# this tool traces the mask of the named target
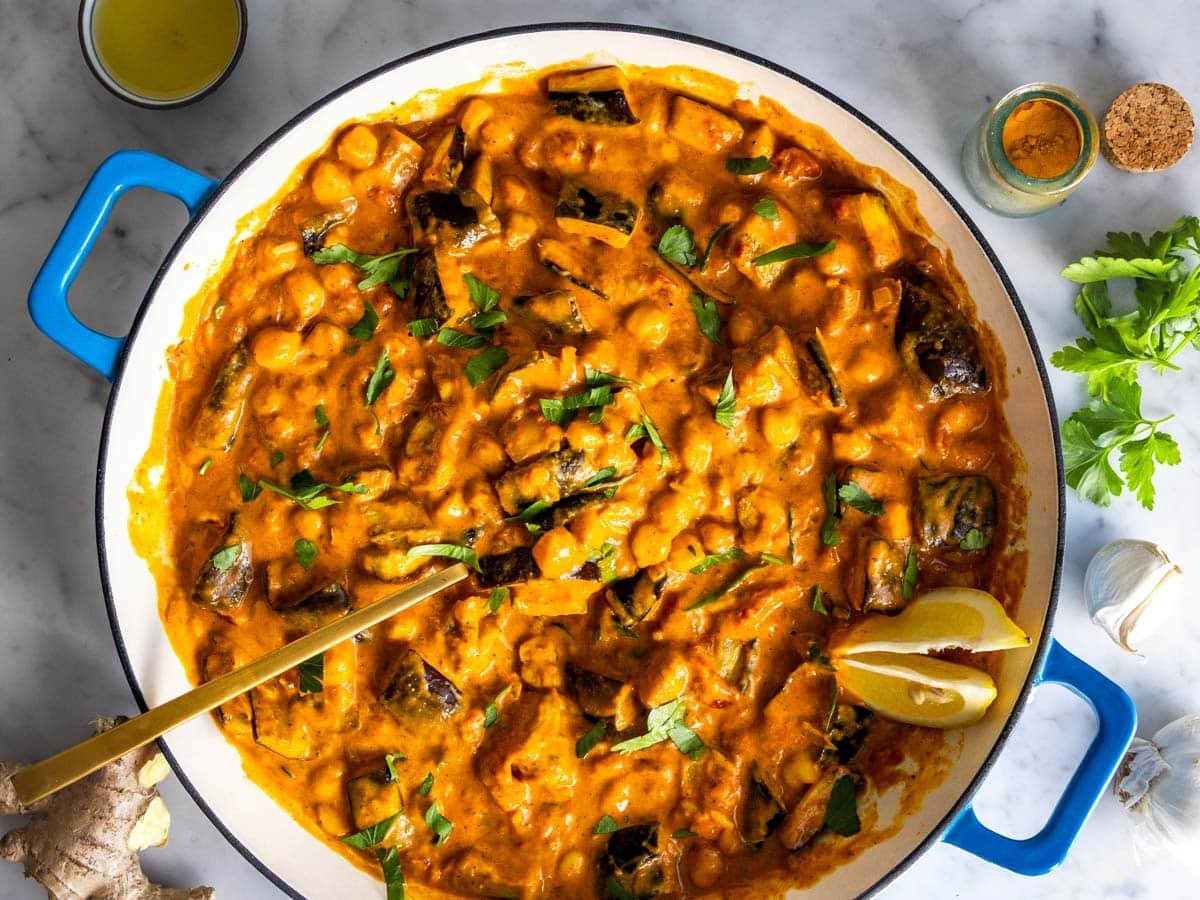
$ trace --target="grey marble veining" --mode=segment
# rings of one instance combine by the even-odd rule
[[[108,384],[38,335],[25,313],[26,288],[86,179],[105,155],[124,146],[150,149],[219,177],[278,125],[340,83],[413,49],[491,27],[565,19],[642,23],[697,33],[761,54],[806,75],[856,105],[906,145],[965,203],[1011,274],[1046,353],[1072,339],[1080,329],[1071,311],[1072,288],[1055,274],[1063,264],[1094,248],[1108,228],[1153,230],[1200,208],[1200,155],[1156,176],[1121,175],[1102,162],[1070,202],[1031,221],[993,218],[967,195],[956,158],[962,136],[989,101],[1024,81],[1047,80],[1073,87],[1100,113],[1121,88],[1140,80],[1165,80],[1200,104],[1200,69],[1194,58],[1200,14],[1193,0],[1146,3],[1020,0],[965,3],[788,2],[784,0],[581,2],[395,3],[380,0],[310,3],[252,0],[250,35],[240,68],[214,96],[183,110],[152,112],[127,106],[105,92],[89,75],[77,47],[74,4],[0,0],[0,277],[6,311],[0,340],[0,757],[33,759],[82,737],[91,716],[135,710],[110,638],[100,591],[93,531],[94,462]],[[1084,564],[1098,546],[1119,535],[1157,540],[1188,569],[1200,570],[1193,511],[1200,507],[1200,360],[1188,360],[1186,372],[1146,382],[1146,409],[1159,415],[1173,410],[1185,463],[1159,476],[1160,508],[1151,516],[1125,499],[1108,511],[1070,502],[1066,566],[1056,636],[1131,692],[1147,735],[1180,714],[1200,711],[1200,622],[1191,603],[1146,647],[1148,662],[1126,657],[1088,622],[1079,599]],[[1136,865],[1123,812],[1106,796],[1061,869],[1041,879],[1020,879],[945,845],[933,848],[884,893],[889,898],[1032,896],[1042,898],[1194,896],[1193,882],[1181,864],[1162,858]],[[1020,837],[1036,831],[1092,732],[1091,712],[1063,690],[1041,691],[977,800],[983,821]],[[186,219],[176,202],[138,193],[122,202],[80,278],[72,301],[89,324],[123,332],[150,277]],[[276,897],[279,893],[231,848],[173,780],[164,788],[175,820],[170,845],[142,855],[151,876],[175,885],[213,883],[226,898]],[[0,897],[41,897],[13,865],[0,864]],[[1064,414],[1083,398],[1079,381],[1055,372],[1053,389]]]

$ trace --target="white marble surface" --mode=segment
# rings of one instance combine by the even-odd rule
[[[7,310],[0,339],[0,758],[36,759],[81,737],[91,716],[135,711],[111,641],[101,597],[93,534],[94,460],[108,384],[38,335],[25,312],[25,291],[90,171],[106,154],[123,147],[149,148],[216,177],[224,174],[263,137],[305,105],[359,73],[420,47],[483,29],[546,20],[593,19],[672,27],[731,43],[800,71],[857,106],[903,142],[965,203],[1011,274],[1047,353],[1077,335],[1070,286],[1055,274],[1063,264],[1094,248],[1105,230],[1165,226],[1183,212],[1200,212],[1200,156],[1194,154],[1169,174],[1122,176],[1102,163],[1069,203],[1034,220],[1010,221],[991,216],[966,194],[956,157],[962,135],[990,100],[1024,81],[1045,80],[1072,86],[1098,111],[1130,82],[1163,79],[1200,103],[1194,38],[1200,15],[1195,2],[911,2],[657,2],[492,0],[485,4],[329,0],[320,4],[253,0],[250,35],[241,66],[217,94],[183,111],[149,112],[122,104],[91,79],[78,52],[73,4],[0,0],[0,275]],[[1192,603],[1150,644],[1145,664],[1125,656],[1088,623],[1079,599],[1082,570],[1094,549],[1115,536],[1143,537],[1163,543],[1185,567],[1200,571],[1193,511],[1200,506],[1199,359],[1190,359],[1185,373],[1147,382],[1147,408],[1156,415],[1174,411],[1185,464],[1159,476],[1160,505],[1151,517],[1126,499],[1107,511],[1070,501],[1067,559],[1056,634],[1070,648],[1121,683],[1135,698],[1146,735],[1182,713],[1200,712],[1200,623]],[[1163,857],[1137,867],[1122,810],[1106,795],[1062,868],[1037,880],[1011,875],[945,845],[935,847],[884,893],[889,898],[1034,896],[1047,898],[1195,896],[1194,883],[1181,865]],[[1091,714],[1064,691],[1048,688],[1039,693],[977,802],[983,820],[1020,837],[1036,831],[1091,733]],[[156,266],[185,220],[175,201],[136,195],[122,202],[80,279],[74,306],[95,326],[123,333]],[[170,845],[142,856],[152,876],[174,885],[213,883],[224,898],[277,897],[279,893],[230,847],[175,782],[165,788],[175,821]],[[40,897],[15,866],[0,863],[0,897]],[[1083,390],[1076,379],[1053,373],[1054,390],[1064,412],[1078,404]]]

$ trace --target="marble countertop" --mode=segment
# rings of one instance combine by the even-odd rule
[[[304,106],[354,76],[411,50],[483,29],[548,20],[589,19],[656,25],[714,38],[776,60],[840,94],[908,146],[962,202],[995,248],[1018,289],[1045,352],[1074,339],[1080,328],[1071,310],[1072,287],[1056,275],[1063,264],[1097,247],[1108,228],[1151,230],[1200,209],[1200,156],[1194,153],[1168,174],[1122,175],[1102,162],[1070,202],[1033,220],[1011,221],[992,216],[968,196],[957,160],[961,138],[988,102],[1024,81],[1043,80],[1070,85],[1098,112],[1125,86],[1142,80],[1164,80],[1200,103],[1193,34],[1200,17],[1192,0],[1138,3],[1068,0],[1050,11],[1038,0],[882,4],[869,0],[836,3],[613,0],[492,0],[488,4],[344,1],[289,6],[280,0],[254,0],[246,52],[237,71],[215,95],[181,111],[151,112],[124,105],[93,81],[79,53],[72,5],[0,0],[0,282],[6,285],[8,317],[0,333],[0,732],[0,758],[35,759],[85,736],[85,723],[96,715],[136,711],[108,632],[97,568],[93,526],[94,466],[108,384],[37,334],[24,309],[27,287],[87,177],[106,154],[126,146],[153,150],[220,177],[267,134]],[[1105,511],[1070,500],[1062,601],[1054,632],[1069,648],[1125,686],[1137,703],[1144,736],[1183,713],[1200,712],[1200,622],[1186,608],[1148,644],[1145,663],[1123,654],[1089,623],[1079,598],[1083,567],[1098,546],[1119,536],[1155,539],[1188,570],[1200,561],[1190,542],[1200,498],[1200,361],[1188,360],[1183,374],[1146,379],[1146,409],[1158,416],[1172,409],[1185,463],[1159,475],[1159,509],[1151,516],[1126,498]],[[1124,812],[1106,795],[1061,869],[1035,880],[1012,875],[946,845],[935,846],[883,894],[889,898],[1034,896],[1041,898],[1194,896],[1194,883],[1182,865],[1164,857],[1137,864]],[[983,821],[1019,838],[1037,831],[1093,732],[1092,714],[1065,690],[1040,689],[976,802]],[[175,201],[136,193],[121,203],[82,274],[72,303],[92,326],[123,334],[147,284],[185,219]],[[151,877],[171,885],[213,884],[224,898],[281,896],[222,837],[172,778],[164,788],[174,821],[169,845],[141,857]],[[0,896],[17,899],[42,895],[13,865],[0,864]],[[1064,413],[1082,401],[1080,380],[1053,371],[1053,389]]]

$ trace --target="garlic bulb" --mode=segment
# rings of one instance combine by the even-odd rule
[[[1148,844],[1174,850],[1187,861],[1196,864],[1200,846],[1200,715],[1188,715],[1161,728],[1150,741],[1135,737],[1119,771],[1114,792],[1120,803],[1136,817],[1138,837]],[[1134,848],[1144,845],[1138,840]]]
[[[1118,540],[1110,543],[1097,552],[1089,564],[1084,579],[1084,594],[1090,618],[1125,650],[1140,655],[1134,645],[1153,631],[1172,605],[1177,596],[1183,572],[1157,545],[1142,540]]]

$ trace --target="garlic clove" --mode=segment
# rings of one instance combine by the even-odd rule
[[[1185,862],[1197,865],[1196,851],[1200,846],[1200,715],[1187,715],[1163,727],[1149,740],[1135,738],[1118,772],[1114,788],[1115,797],[1133,817],[1135,857],[1140,858],[1148,851],[1163,849],[1174,851]]]
[[[1136,648],[1170,612],[1178,598],[1183,572],[1160,547],[1147,541],[1125,539],[1113,541],[1099,550],[1088,565],[1084,580],[1084,597],[1090,617],[1122,648],[1141,656]]]

